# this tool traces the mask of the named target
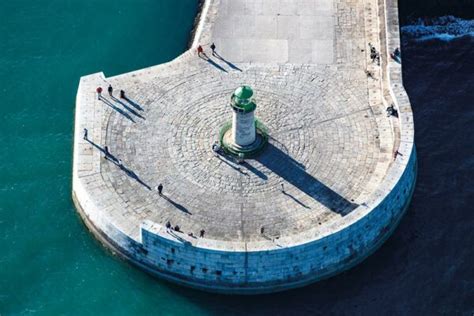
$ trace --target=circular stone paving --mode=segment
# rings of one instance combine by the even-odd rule
[[[106,141],[110,149],[122,162],[126,169],[133,172],[133,177],[109,161],[102,161],[103,176],[122,197],[134,205],[132,220],[148,219],[163,225],[169,221],[173,225],[179,225],[183,232],[198,235],[201,229],[205,229],[207,239],[249,241],[290,235],[339,220],[352,211],[370,195],[385,173],[373,173],[376,168],[384,170],[389,167],[391,153],[380,149],[379,134],[380,124],[389,124],[387,120],[378,122],[362,86],[367,86],[367,78],[363,70],[338,72],[336,67],[285,67],[273,71],[253,66],[243,72],[233,72],[219,77],[200,70],[165,79],[161,78],[140,84],[140,90],[135,93],[137,102],[143,106],[143,111],[134,108],[127,117],[112,110],[109,119]],[[262,154],[239,165],[230,157],[214,154],[211,147],[218,138],[221,127],[231,119],[232,113],[229,103],[233,90],[244,83],[253,87],[257,108],[254,115],[269,129],[269,142]],[[163,196],[159,196],[155,188],[160,183],[164,184]]]

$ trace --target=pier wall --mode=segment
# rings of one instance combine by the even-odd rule
[[[186,243],[166,238],[161,231],[157,231],[153,223],[145,222],[141,229],[141,242],[132,239],[112,225],[97,212],[85,212],[94,208],[79,208],[85,216],[84,220],[100,240],[120,254],[151,273],[173,281],[204,290],[231,293],[244,293],[248,294],[277,291],[296,287],[319,280],[348,269],[364,259],[380,246],[392,233],[407,208],[414,186],[416,174],[416,155],[414,150],[404,173],[388,196],[376,207],[355,223],[340,231],[321,239],[302,245],[266,251],[234,252],[214,250],[195,247]]]

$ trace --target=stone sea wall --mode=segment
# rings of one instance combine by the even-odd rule
[[[347,228],[319,240],[298,246],[267,251],[241,252],[218,251],[193,247],[185,243],[173,241],[154,233],[152,223],[145,223],[142,229],[143,249],[135,249],[134,257],[147,264],[172,274],[178,274],[189,285],[203,289],[230,292],[244,292],[249,293],[281,290],[295,287],[321,279],[349,268],[359,262],[381,245],[396,227],[406,208],[413,190],[416,174],[416,155],[414,151],[405,172],[396,186],[386,198],[366,216]]]
[[[89,207],[80,207],[86,223],[100,240],[149,272],[185,285],[205,290],[232,293],[244,293],[249,294],[282,290],[303,285],[333,275],[351,267],[362,260],[380,246],[393,231],[404,213],[412,194],[416,175],[416,155],[413,150],[408,166],[396,186],[384,200],[366,216],[347,228],[319,240],[298,246],[267,251],[243,252],[235,252],[219,251],[194,247],[187,243],[164,238],[162,234],[157,234],[153,223],[145,222],[141,229],[141,244],[121,232],[108,221],[100,216],[100,211]]]

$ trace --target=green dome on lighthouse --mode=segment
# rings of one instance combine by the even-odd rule
[[[250,99],[253,95],[253,91],[251,87],[244,85],[235,90],[234,94],[235,96],[236,97],[240,99]]]
[[[256,107],[256,106],[255,102],[250,98],[253,96],[253,91],[251,87],[244,85],[236,89],[233,94],[231,98],[231,106],[236,110],[240,112],[246,112],[246,113],[254,111]]]

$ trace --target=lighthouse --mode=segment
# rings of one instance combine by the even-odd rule
[[[230,153],[240,157],[243,155],[246,157],[252,156],[263,148],[267,140],[266,134],[258,123],[255,118],[255,111],[257,107],[255,100],[252,98],[254,93],[251,87],[246,85],[244,85],[237,88],[232,95],[230,99],[230,106],[232,110],[232,121],[230,127],[222,133],[221,145]]]
[[[255,102],[251,99],[253,95],[253,90],[248,86],[242,86],[235,90],[232,96],[230,105],[233,111],[232,124],[231,141],[235,148],[244,148],[253,144],[256,139],[256,130],[254,113],[256,108]]]

